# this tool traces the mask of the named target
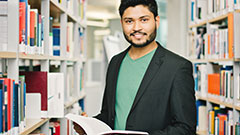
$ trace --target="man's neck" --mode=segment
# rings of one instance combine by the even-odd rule
[[[131,46],[130,50],[129,51],[129,56],[134,60],[135,60],[149,53],[155,49],[157,48],[158,44],[157,45],[156,41],[154,41],[152,42],[146,46],[144,47],[136,48],[138,47]]]

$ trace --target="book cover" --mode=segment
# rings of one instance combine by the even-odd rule
[[[47,72],[33,71],[35,72],[21,72],[18,74],[23,75],[25,76],[26,88],[26,92],[29,93],[40,93],[41,95],[41,110],[43,111],[47,111],[48,109],[47,101],[48,101],[47,84],[48,81]]]
[[[234,46],[234,18],[233,13],[230,13],[228,16],[228,35],[229,49],[228,48],[229,54],[229,58],[233,58],[234,56],[234,50],[233,52]]]
[[[35,44],[34,45],[35,35],[35,28],[34,30],[35,22],[35,12],[34,11],[30,11],[30,46],[34,46]]]
[[[220,95],[220,74],[219,73],[216,73],[212,74],[208,74],[208,93],[215,94],[216,95]]]
[[[19,44],[25,44],[25,37],[26,31],[25,33],[26,27],[26,1],[24,0],[20,0],[19,5]]]
[[[95,118],[86,117],[78,115],[72,114],[67,114],[65,117],[70,120],[76,123],[82,127],[86,133],[88,135],[109,135],[116,134],[121,135],[126,134],[143,135],[148,135],[148,133],[147,132],[137,131],[118,130],[112,130],[108,125],[101,121]]]
[[[64,74],[62,73],[49,73],[48,76],[48,116],[51,117],[56,118],[60,118],[64,117]]]

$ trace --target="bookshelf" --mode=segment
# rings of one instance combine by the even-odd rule
[[[25,130],[21,132],[20,135],[24,135],[29,134],[37,128],[41,126],[47,122],[48,121],[50,120],[48,119],[27,119],[26,122],[27,124],[25,129],[23,129]]]
[[[240,65],[239,61],[240,55],[240,43],[239,41],[240,31],[238,26],[240,22],[240,0],[224,0],[220,1],[216,0],[190,0],[188,4],[189,14],[188,40],[187,55],[193,64],[193,68],[195,84],[195,91],[196,93],[198,117],[197,134],[238,134],[240,132],[234,129],[239,129],[240,103],[239,95],[240,91]]]
[[[36,116],[39,118],[30,118],[26,115],[23,122],[18,125],[11,127],[8,133],[26,135],[31,133],[36,130],[38,130],[45,135],[51,135],[49,129],[53,118],[56,119],[60,122],[60,134],[68,134],[69,130],[67,127],[71,126],[63,116],[71,111],[71,108],[86,96],[84,89],[82,85],[84,76],[83,75],[86,58],[86,16],[85,16],[87,0],[14,0],[16,1],[8,0],[6,1],[0,1],[0,9],[0,16],[5,18],[0,18],[0,25],[6,25],[3,21],[7,21],[7,32],[5,33],[6,37],[7,45],[1,48],[0,49],[0,73],[8,76],[5,76],[16,82],[23,81],[19,78],[20,72],[32,71],[45,72],[49,75],[60,74],[62,75],[63,89],[64,92],[60,93],[63,101],[63,103],[59,102],[63,108],[64,115],[62,116],[52,117],[48,116],[48,109],[46,114],[43,115],[41,110],[41,116]],[[30,21],[35,17],[35,27],[34,24],[35,34],[33,38],[34,44],[32,45],[31,29],[33,22]],[[47,82],[47,92],[53,89],[49,84],[51,82]],[[10,97],[13,101],[12,105],[14,105],[15,97]],[[12,115],[12,122],[15,123],[15,114],[14,117]],[[60,54],[54,54],[54,50],[60,52]],[[26,90],[28,94],[28,84],[26,84]],[[48,97],[48,105],[50,104],[49,101],[52,97]],[[83,111],[79,109],[74,113]],[[54,30],[59,32],[57,36]],[[56,84],[53,88],[58,89]],[[26,96],[23,100],[27,102]],[[19,32],[19,30],[25,31],[25,35],[24,32]],[[19,87],[24,85],[19,83]],[[59,43],[55,46],[58,39]],[[2,12],[5,9],[7,13]],[[2,8],[4,5],[7,9]],[[31,16],[33,12],[35,16]],[[25,106],[19,106],[19,108],[24,107]],[[18,91],[23,91],[21,88]],[[21,111],[25,109],[18,109]]]

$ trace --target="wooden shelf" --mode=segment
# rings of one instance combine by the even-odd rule
[[[14,58],[12,59],[17,58],[17,54],[14,52],[0,52],[0,58]]]
[[[191,62],[196,63],[207,63],[209,61],[206,59],[189,59]]]
[[[64,61],[66,58],[59,56],[49,56],[49,60],[62,61]]]
[[[197,131],[197,135],[207,135],[207,131]]]
[[[209,23],[211,23],[219,21],[227,18],[229,13],[232,13],[230,12],[224,15],[219,16],[215,18],[208,20]]]
[[[35,55],[31,54],[19,53],[19,58],[21,59],[25,59],[38,60],[44,60],[48,59],[48,56],[44,55]]]
[[[238,9],[236,10],[234,11],[240,13],[240,9]]]
[[[211,98],[207,97],[203,97],[196,95],[196,98],[200,100],[209,101],[209,102],[221,105],[225,106],[229,108],[236,108],[236,106],[233,106],[233,104],[228,103],[220,101],[219,99]],[[239,109],[240,111],[240,106]]]
[[[49,56],[49,60],[56,61],[68,61],[75,62],[81,59],[82,58],[69,58],[58,56]]]
[[[227,18],[228,16],[228,14],[232,12],[228,12],[228,13],[220,16],[216,17],[215,18],[206,20],[199,23],[194,24],[189,26],[189,29],[196,27],[199,27],[208,24],[206,23],[211,23],[219,21]],[[240,10],[236,10],[236,12],[240,12]]]
[[[209,100],[205,97],[202,97],[197,95],[196,96],[197,99],[206,101]]]
[[[74,22],[80,23],[80,20],[82,19],[78,18],[71,13],[67,12],[68,17],[69,21],[73,21]]]
[[[227,63],[240,62],[240,59],[235,59],[231,58],[233,59],[189,59],[191,62],[196,63],[205,63],[209,62],[214,63]]]
[[[213,103],[225,106],[229,108],[234,108],[233,104],[229,104],[229,103],[222,102],[218,99],[211,98],[207,98],[208,101]]]
[[[234,106],[234,108],[239,111],[240,111],[240,106]]]
[[[199,27],[207,24],[208,21],[206,20],[199,23],[195,24],[189,26],[189,28]]]
[[[66,11],[66,10],[61,4],[56,1],[58,0],[50,0],[50,16],[56,18],[60,18],[61,13],[65,13]]]
[[[39,127],[43,125],[43,124],[49,120],[50,119],[27,119],[26,124],[27,124],[26,127],[23,132],[20,133],[20,135],[25,135],[29,134]]]
[[[71,106],[75,103],[79,101],[79,100],[84,98],[86,95],[85,91],[83,90],[82,90],[80,95],[82,95],[78,98],[76,98],[72,100],[72,101],[65,104],[64,106],[65,108],[69,108]]]
[[[234,59],[208,59],[209,62],[234,62]]]

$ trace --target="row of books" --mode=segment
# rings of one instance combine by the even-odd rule
[[[44,20],[45,20],[44,16],[40,15],[38,9],[31,9],[31,7],[28,3],[28,0],[19,0],[19,52],[23,52],[27,54],[44,54]],[[74,53],[74,40],[78,41],[77,42],[78,46],[80,49],[79,53],[83,53],[83,42],[84,32],[82,27],[81,29],[78,25],[74,26],[74,22],[68,22],[66,28],[67,26],[67,31],[66,35],[67,39],[66,53],[66,57],[73,57]],[[60,35],[61,28],[60,27],[59,18],[55,18],[51,17],[48,19],[50,20],[49,33],[49,55],[52,56],[60,56],[60,46],[61,42]],[[8,49],[8,10],[7,12],[8,1],[0,1],[0,51],[7,51]],[[78,26],[78,38],[74,39],[74,33],[75,35],[74,28]],[[83,0],[82,0],[78,2],[85,1]]]
[[[233,111],[225,108],[221,108],[217,106],[213,107],[213,109],[207,110],[207,109],[206,105],[202,104],[201,103],[198,107],[198,130],[201,131],[206,131],[211,135],[229,135],[236,134],[236,135],[240,133],[239,130],[239,126],[238,122],[234,123],[233,120]]]
[[[217,14],[221,14],[219,15],[225,14],[230,11],[232,11],[235,9],[239,9],[240,5],[240,1],[238,0],[191,0],[190,5],[190,10],[191,10],[190,14],[191,18],[190,17],[191,22],[197,22],[205,20],[209,17],[207,16],[213,16]]]
[[[189,34],[189,52],[188,56],[193,59],[205,59],[206,57],[207,51],[206,53],[207,49],[207,40],[208,40],[207,38],[206,27],[200,27],[198,28],[196,30],[196,28],[191,32]]]
[[[239,121],[234,123],[233,120],[233,111],[229,109],[223,108],[221,108],[217,106],[213,106],[212,109],[207,110],[206,102],[199,100],[196,102],[197,110],[197,131],[207,131],[207,134],[212,135],[236,135],[240,134],[240,126]]]
[[[67,94],[65,100],[65,102],[68,102],[68,100],[72,100],[67,97],[79,98],[81,93],[79,93],[83,90],[84,86],[83,87],[84,81],[84,75],[82,67],[80,70],[80,81],[79,79],[80,86],[79,91],[76,91],[74,87],[75,87],[74,84],[74,76],[76,76],[76,72],[75,74],[74,70],[73,66],[68,66],[67,69]]]
[[[19,0],[19,50],[20,52],[24,52],[30,54],[44,54],[44,34],[43,30],[44,26],[44,16],[40,15],[38,9],[31,9],[30,5],[28,5],[28,0]]]
[[[62,134],[60,128],[61,130],[61,122],[66,120],[66,127],[62,127],[67,130],[63,131],[68,134],[65,135],[77,135],[77,134],[74,129],[73,122],[64,118],[64,119],[53,118],[51,119],[50,120],[48,127],[49,125],[49,135],[58,135]],[[71,108],[68,108],[67,112],[70,113],[76,114],[79,115],[83,112],[82,108],[79,105],[79,103],[75,103]],[[35,130],[31,133],[28,135],[44,135],[46,134],[42,133],[40,129],[37,129]]]
[[[239,14],[235,16],[233,13],[230,13],[227,18],[222,20],[217,24],[213,24],[205,25],[201,27],[193,28],[190,34],[189,42],[190,48],[189,55],[191,58],[200,59],[206,58],[211,59],[229,59],[234,57],[240,53],[236,51],[238,47],[233,48],[236,44],[237,45],[236,33],[238,33],[238,30],[234,29],[234,24],[238,23]]]
[[[8,1],[6,0],[1,0],[0,3],[0,52],[1,50],[5,50],[7,49],[7,45],[8,41],[7,42],[8,32],[8,23],[7,25],[8,19],[8,14],[7,16],[8,8]]]
[[[0,133],[15,135],[23,131],[26,124],[26,119],[36,119],[45,117],[52,118],[63,118],[65,109],[64,106],[64,77],[63,73],[51,73],[36,71],[32,72],[20,72],[19,83],[15,83],[15,81],[11,79],[5,78],[0,78],[0,101],[1,99],[0,105],[2,109],[0,109],[0,125]],[[70,109],[74,111],[71,113],[80,113],[79,105],[74,107],[76,111],[73,109]]]
[[[209,48],[209,58],[219,59],[228,58],[229,58],[229,49],[228,34],[228,30],[225,26],[225,28],[219,28],[222,26],[216,25],[210,25],[210,29],[209,38],[209,44],[208,42]]]
[[[233,95],[234,91],[233,86],[233,68],[232,66],[228,66],[222,67],[220,68],[218,73],[210,73],[212,74],[207,73],[207,65],[205,64],[194,64],[194,73],[195,85],[195,89],[198,94],[203,97],[207,97],[207,95],[214,95],[220,97],[222,97],[225,102],[232,103],[233,101]]]
[[[23,76],[19,76],[19,82],[16,82],[15,80],[7,78],[0,78],[0,109],[0,134],[7,134],[16,135],[20,132],[19,131],[23,130],[26,124],[25,114],[26,106],[26,90],[25,77]]]
[[[37,95],[28,95],[28,99],[32,99],[35,101],[28,101],[29,108],[35,107],[36,109],[36,103],[40,103],[39,111],[41,112],[33,112],[31,109],[27,117],[33,118],[50,117],[55,117],[55,118],[64,116],[64,77],[63,73],[50,73],[38,71],[34,71],[32,72],[20,72],[20,75],[24,75],[26,84],[27,93],[40,93],[39,99],[38,97],[37,99]],[[34,97],[36,98],[31,98]]]

